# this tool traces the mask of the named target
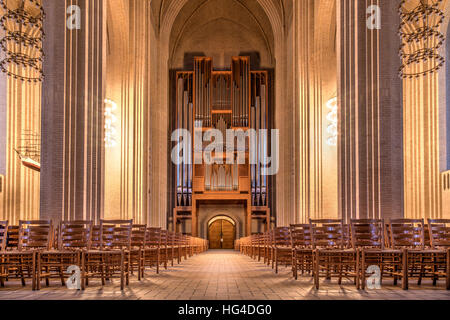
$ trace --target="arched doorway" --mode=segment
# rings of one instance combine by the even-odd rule
[[[208,235],[209,245],[210,249],[233,249],[236,231],[236,225],[234,221],[230,218],[226,216],[217,216],[209,221],[208,226]]]

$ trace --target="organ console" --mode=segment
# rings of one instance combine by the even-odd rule
[[[236,144],[226,140],[228,130],[241,130],[245,133],[249,130],[271,129],[269,119],[269,77],[267,71],[253,71],[250,67],[250,58],[241,56],[232,58],[230,71],[214,71],[212,59],[208,57],[195,57],[194,62],[194,71],[176,71],[176,110],[175,129],[186,129],[191,135],[193,140],[184,157],[190,161],[175,166],[175,194],[173,214],[174,228],[183,220],[192,219],[192,236],[198,235],[197,212],[199,203],[217,202],[244,203],[246,208],[245,235],[251,235],[252,220],[257,219],[264,222],[266,231],[270,226],[269,192],[268,177],[262,175],[261,162],[254,163],[249,160],[250,148],[254,148],[256,159],[261,154],[267,154],[270,147],[269,141],[252,147],[253,140],[247,138],[245,149],[240,150]],[[223,138],[218,144],[224,152],[218,152],[215,148],[210,154],[213,163],[205,162],[203,154],[209,142],[202,138],[202,134],[213,128],[220,132]],[[238,163],[239,156],[245,160]]]

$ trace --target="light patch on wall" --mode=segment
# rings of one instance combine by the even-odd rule
[[[450,24],[449,22],[446,39],[446,54],[447,58],[446,69],[446,91],[447,97],[446,95],[447,111],[446,119],[447,147],[447,169],[449,169],[450,171]]]
[[[107,99],[105,99],[105,114],[104,112],[105,118],[105,140],[104,138],[106,148],[113,148],[118,145],[117,144],[117,130],[114,124],[117,122],[117,117],[115,113],[117,109],[117,105],[114,101]]]
[[[6,159],[7,127],[7,98],[6,94],[7,88],[7,76],[3,74],[0,74],[0,174],[6,175]]]
[[[329,110],[327,117],[327,119],[330,123],[327,128],[327,132],[329,135],[327,139],[327,144],[331,146],[337,146],[338,128],[337,114],[338,110],[337,97],[336,97],[329,100],[326,105],[328,110]]]

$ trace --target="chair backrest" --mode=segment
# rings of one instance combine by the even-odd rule
[[[91,249],[100,249],[101,247],[101,226],[99,225],[93,225],[92,230],[91,239],[91,243],[90,245]]]
[[[309,224],[292,224],[290,227],[291,242],[291,246],[294,248],[311,248],[312,246],[312,240],[311,225]]]
[[[425,245],[424,240],[424,219],[390,219],[388,226],[389,226],[390,244],[393,249],[406,248],[413,248],[424,249]]]
[[[169,241],[169,231],[167,230],[161,230],[160,235],[161,239],[160,241],[160,245],[161,247],[165,247],[170,246]]]
[[[168,246],[170,246],[174,247],[178,246],[177,239],[177,235],[176,233],[172,231],[168,231],[168,241],[167,239]]]
[[[131,249],[131,242],[132,228],[133,220],[105,220],[101,219],[100,223],[101,235],[101,242],[100,247],[102,250],[117,249]]]
[[[344,242],[344,225],[342,220],[336,219],[320,219],[316,220],[310,219],[310,228],[312,232],[313,248],[339,248],[341,249],[345,247]]]
[[[145,243],[146,247],[148,247],[157,248],[161,246],[161,242],[163,238],[162,236],[163,232],[165,235],[165,231],[162,231],[161,228],[148,227],[146,233],[146,238]],[[166,238],[164,235],[164,242]]]
[[[30,249],[44,249],[48,250],[51,249],[53,228],[52,221],[43,220],[29,221],[25,221],[21,220],[19,223],[19,239],[18,248],[19,250]]]
[[[272,230],[273,236],[273,245],[276,247],[291,247],[291,243],[290,228],[288,227],[277,227]]]
[[[180,233],[175,233],[174,242],[175,240],[175,246],[182,246],[183,244],[183,235]]]
[[[268,247],[271,245],[271,231],[267,231],[263,233],[263,246]]]
[[[12,225],[8,226],[6,248],[6,250],[16,250],[18,249],[19,241],[19,226],[10,226]]]
[[[6,246],[8,229],[8,221],[0,221],[0,251],[2,251],[6,250]]]
[[[428,227],[430,236],[430,240],[432,248],[436,249],[441,248],[450,248],[450,219],[428,219]]]
[[[354,249],[359,248],[370,248],[383,249],[385,248],[384,235],[384,219],[352,219],[350,225],[352,246]]]
[[[350,226],[349,224],[345,224],[343,225],[343,229],[344,247],[346,248],[350,248],[352,247],[351,240],[351,235]]]
[[[142,248],[145,246],[146,234],[146,229],[147,229],[146,225],[138,224],[134,224],[133,226],[132,224],[131,243],[131,247],[136,248]]]
[[[261,234],[253,234],[251,237],[251,245],[254,246],[259,246],[261,241]]]
[[[59,226],[58,239],[58,246],[59,250],[82,249],[90,249],[91,245],[93,226],[93,221],[85,221],[81,220],[79,221],[64,221],[60,222]]]

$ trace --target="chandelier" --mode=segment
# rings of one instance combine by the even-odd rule
[[[400,77],[406,79],[416,78],[437,72],[444,64],[445,60],[438,52],[444,41],[444,36],[439,30],[444,18],[444,14],[440,8],[442,0],[402,0],[399,7],[399,13],[401,20],[399,30],[399,34],[402,40],[402,44],[399,52],[402,62],[399,72]]]
[[[42,62],[43,58],[42,40],[44,36],[43,27],[44,11],[42,5],[41,0],[0,0],[0,7],[1,11],[0,26],[4,30],[4,35],[0,42],[0,46],[3,51],[5,56],[0,62],[0,69],[9,76],[23,81],[34,82],[40,82],[43,78]]]

